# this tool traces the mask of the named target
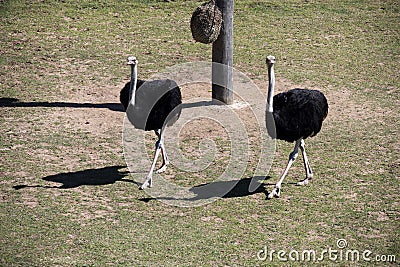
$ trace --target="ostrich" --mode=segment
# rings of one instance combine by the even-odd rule
[[[302,154],[306,175],[305,179],[297,183],[299,185],[306,185],[314,177],[305,151],[305,144],[304,139],[314,136],[320,131],[322,124],[328,113],[328,105],[327,100],[321,91],[314,90],[300,89],[296,88],[280,94],[274,95],[275,76],[274,71],[275,56],[267,56],[266,61],[268,68],[269,82],[268,86],[267,109],[266,116],[270,118],[272,114],[275,125],[275,132],[271,124],[267,122],[268,132],[272,137],[290,142],[295,142],[294,150],[290,153],[287,165],[282,175],[272,191],[268,196],[269,199],[280,196],[281,185],[291,166],[297,157],[299,147]]]
[[[158,138],[155,147],[154,158],[149,172],[145,181],[140,187],[141,190],[152,186],[152,176],[158,157],[161,151],[163,161],[162,166],[155,172],[160,173],[164,171],[169,163],[164,144],[164,130],[166,126],[169,126],[176,122],[180,115],[181,109],[182,98],[180,89],[175,81],[168,79],[148,81],[137,80],[137,68],[138,60],[131,55],[128,59],[128,63],[131,67],[131,79],[120,92],[120,100],[126,112],[128,118],[135,128],[147,131],[153,130],[156,134]]]

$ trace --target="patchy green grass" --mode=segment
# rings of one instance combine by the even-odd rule
[[[202,1],[55,1],[0,1],[0,78],[1,108],[0,171],[0,265],[9,266],[267,266],[270,260],[259,261],[256,254],[266,246],[270,250],[277,250],[336,249],[336,240],[347,239],[349,249],[370,250],[375,255],[396,255],[397,264],[400,256],[399,231],[399,121],[399,4],[395,1],[260,1],[244,0],[235,2],[234,57],[235,67],[244,72],[266,92],[265,56],[270,53],[277,57],[276,71],[278,90],[297,86],[317,88],[325,93],[330,103],[330,112],[320,135],[306,142],[308,154],[316,177],[308,187],[297,187],[292,183],[303,178],[303,168],[300,158],[294,165],[284,183],[281,198],[267,201],[263,192],[234,194],[205,206],[186,208],[173,207],[151,199],[144,191],[139,191],[128,174],[122,152],[121,134],[123,114],[115,109],[119,92],[130,72],[124,64],[127,55],[135,53],[140,63],[139,78],[145,78],[175,64],[194,61],[211,60],[211,46],[195,43],[192,39],[189,27],[191,13]],[[191,176],[170,170],[168,174],[183,185],[202,184],[226,164],[228,141],[215,137],[221,156],[208,171]],[[269,192],[284,167],[293,144],[278,142],[273,166],[263,185]],[[190,154],[198,148],[198,137],[184,141],[182,150]],[[257,155],[252,155],[243,179],[251,178]],[[276,254],[272,265],[281,266]],[[333,261],[325,260],[321,265],[335,265]],[[372,263],[361,261],[357,265],[368,265]],[[349,262],[341,261],[340,265],[347,266]],[[390,263],[374,262],[376,266]],[[18,103],[5,98],[17,98]]]

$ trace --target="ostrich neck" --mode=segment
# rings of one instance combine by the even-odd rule
[[[268,88],[267,107],[268,112],[273,112],[273,100],[274,92],[275,80],[274,69],[273,65],[269,65],[271,66],[268,66],[268,73],[269,79]]]
[[[129,94],[130,100],[130,104],[133,105],[135,104],[135,96],[137,84],[137,65],[131,65],[131,78]]]

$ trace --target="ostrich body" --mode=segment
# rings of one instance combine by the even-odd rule
[[[163,161],[162,166],[157,171],[158,174],[164,171],[169,163],[164,144],[164,130],[166,126],[170,126],[178,120],[181,112],[181,108],[182,98],[180,89],[175,81],[167,79],[160,80],[146,81],[137,79],[137,66],[138,60],[131,55],[128,59],[128,63],[131,67],[131,81],[126,84],[120,93],[120,100],[126,112],[128,118],[135,128],[147,131],[153,130],[156,134],[158,138],[155,147],[153,162],[146,179],[139,189],[144,189],[152,186],[152,176],[158,157],[161,151]]]
[[[328,105],[327,100],[321,92],[316,90],[298,89],[293,89],[283,93],[280,93],[274,96],[275,77],[274,70],[275,57],[269,55],[266,60],[268,68],[269,82],[268,87],[267,110],[266,116],[273,116],[275,124],[275,130],[269,125],[267,119],[267,126],[269,134],[274,138],[291,142],[295,142],[294,150],[290,153],[287,165],[282,175],[272,191],[267,198],[279,197],[280,193],[281,185],[288,171],[298,155],[299,147],[302,154],[306,174],[306,178],[298,183],[298,185],[305,185],[314,177],[305,151],[305,139],[316,135],[321,130],[322,124],[328,113]]]

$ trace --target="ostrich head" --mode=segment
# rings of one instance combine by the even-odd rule
[[[272,66],[275,62],[276,60],[274,56],[270,55],[266,57],[266,63],[268,66]]]
[[[139,61],[135,58],[137,57],[131,56],[129,56],[127,60],[127,64],[130,65],[136,65],[138,62]]]

